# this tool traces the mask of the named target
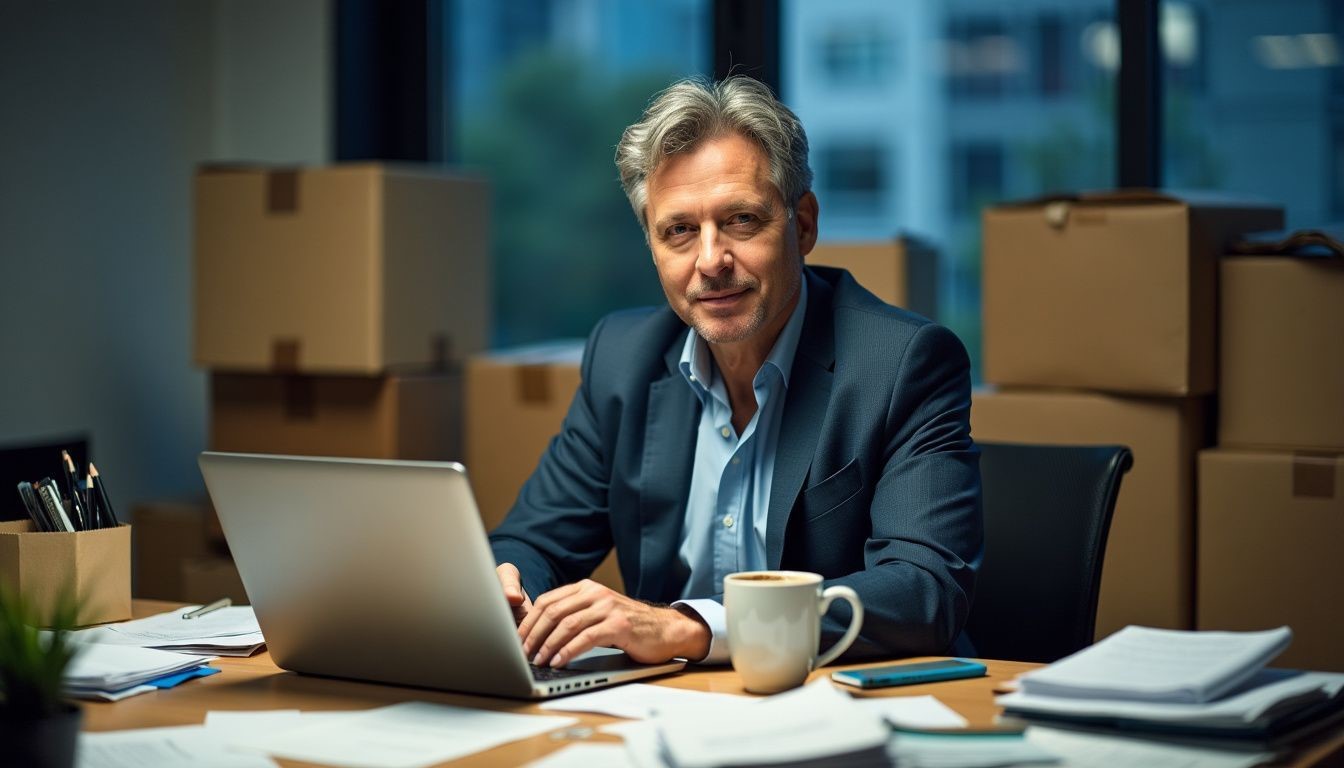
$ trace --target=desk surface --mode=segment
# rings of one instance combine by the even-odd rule
[[[221,658],[215,664],[223,673],[183,684],[177,688],[145,694],[115,703],[89,703],[85,705],[85,730],[98,731],[202,723],[208,710],[247,710],[298,709],[308,711],[361,710],[410,700],[427,701],[492,710],[541,713],[536,704],[511,700],[307,676],[280,670],[265,651],[249,659]],[[993,704],[993,688],[1038,664],[988,660],[989,677],[954,681],[860,693],[871,696],[933,694],[976,726],[990,726],[999,709]],[[521,765],[572,743],[543,735],[509,744],[456,761],[455,766]],[[687,672],[650,681],[662,685],[704,691],[744,693],[737,675],[728,668]],[[1344,732],[1336,732],[1306,747],[1296,758],[1293,765],[1344,764]],[[136,600],[133,611],[138,618],[177,607],[176,603]],[[592,727],[621,720],[610,716],[582,713],[563,713],[580,719],[579,725]],[[618,737],[596,733],[586,741],[620,743]],[[277,759],[281,765],[300,766],[309,764]],[[813,674],[813,678],[831,673],[832,667]]]

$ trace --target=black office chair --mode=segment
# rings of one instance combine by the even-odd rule
[[[1132,466],[1131,450],[1122,446],[1050,446],[980,443],[985,522],[985,552],[966,629],[979,657],[1049,663],[1092,644],[1104,552],[1122,477]]]

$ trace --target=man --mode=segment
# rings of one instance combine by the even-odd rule
[[[625,191],[643,227],[669,306],[617,313],[602,319],[587,341],[581,384],[562,427],[507,517],[491,536],[501,584],[519,619],[519,635],[533,663],[559,666],[596,645],[617,646],[639,661],[726,661],[728,654],[721,581],[728,572],[777,568],[812,571],[857,590],[865,607],[864,625],[849,654],[894,656],[946,652],[964,625],[982,544],[978,453],[969,436],[969,364],[961,343],[946,329],[879,301],[842,270],[804,268],[803,259],[816,243],[819,206],[810,186],[806,136],[796,116],[753,79],[734,77],[714,85],[685,80],[662,92],[622,138],[615,156]],[[614,544],[628,597],[586,579]],[[828,645],[848,623],[849,607],[837,604],[823,622],[823,642]]]

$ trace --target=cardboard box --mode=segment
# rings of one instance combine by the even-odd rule
[[[472,357],[467,366],[466,465],[486,530],[494,529],[505,517],[551,441],[558,434],[580,381],[581,341],[569,340]],[[624,590],[614,555],[609,555],[593,574],[593,579],[620,591]]]
[[[1344,560],[1340,559],[1339,544],[1344,541],[1344,457],[1262,452],[1238,452],[1218,449],[1199,453],[1199,489],[1198,628],[1212,630],[1257,630],[1289,625],[1295,634],[1291,646],[1272,663],[1277,666],[1344,672],[1344,616],[1337,607],[1344,602]]]
[[[859,283],[887,303],[908,309],[931,319],[936,319],[938,307],[937,251],[932,245],[912,236],[903,235],[886,242],[820,242],[806,258],[808,265],[837,267],[848,270]]]
[[[212,450],[246,452],[395,459],[456,460],[461,458],[461,375],[454,373],[412,376],[393,375],[372,377],[338,376],[269,375],[215,373],[211,375],[209,445]]]
[[[208,523],[214,511],[206,499],[153,501],[141,503],[132,508],[134,556],[134,594],[137,598],[181,601],[183,597],[181,578],[181,565],[186,559],[210,555],[217,551],[207,535]]]
[[[181,563],[182,601],[189,603],[205,605],[224,597],[230,598],[234,605],[249,605],[250,601],[235,563],[230,557],[218,557],[189,558]]]
[[[1103,568],[1096,632],[1098,639],[1130,624],[1190,630],[1194,620],[1194,565],[1195,453],[1207,444],[1208,400],[1197,398],[1167,399],[1127,398],[1091,393],[1008,391],[973,392],[971,421],[974,440],[1039,444],[1118,444],[1130,447],[1135,464],[1123,480],[1108,539]]]
[[[1001,385],[1080,388],[1120,393],[1185,396],[1211,393],[1217,383],[1215,352],[1217,258],[1229,237],[1239,233],[1282,228],[1281,207],[1222,199],[1184,199],[1152,192],[1124,191],[1006,205],[987,209],[983,216],[983,366],[985,381]]]
[[[395,367],[440,365],[484,348],[488,338],[491,288],[488,247],[490,224],[489,186],[483,181],[422,168],[356,164],[304,169],[204,167],[195,181],[195,363],[203,367],[234,371],[375,374]]]
[[[1278,257],[1237,257],[1224,258],[1221,264],[1222,285],[1219,444],[1223,446],[1291,450],[1344,451],[1344,263],[1337,260]]]
[[[59,599],[70,589],[79,605],[76,620],[79,625],[128,620],[131,616],[131,526],[67,533],[37,532],[29,520],[0,522],[0,582],[17,591],[35,607],[41,624],[49,624]]]

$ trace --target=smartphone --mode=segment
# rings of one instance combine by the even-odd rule
[[[908,663],[877,667],[837,671],[832,673],[831,678],[837,682],[864,689],[915,684],[939,681],[983,676],[988,673],[984,664],[962,659],[949,659],[940,661]]]

